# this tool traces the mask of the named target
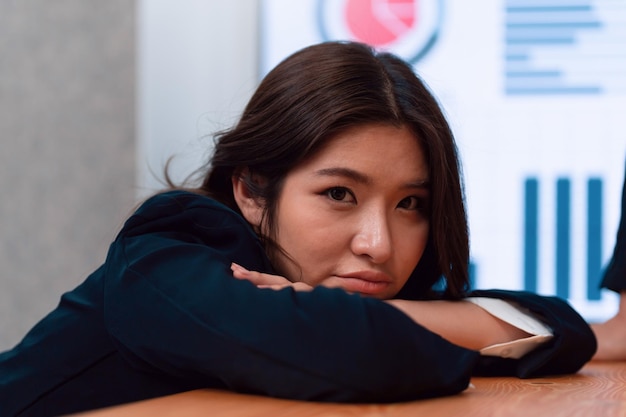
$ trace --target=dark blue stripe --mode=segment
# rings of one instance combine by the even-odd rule
[[[597,178],[589,178],[587,186],[588,197],[587,202],[588,211],[587,214],[587,234],[588,238],[587,255],[587,298],[590,300],[601,300],[601,294],[599,286],[602,270],[602,214],[603,208],[602,204],[603,184],[601,179]]]
[[[525,221],[524,228],[524,289],[533,292],[537,292],[538,272],[538,180],[535,178],[527,178],[525,182],[524,191],[525,196],[524,217]]]
[[[470,289],[475,289],[476,287],[476,283],[477,275],[476,277],[477,271],[477,267],[475,262],[471,261],[469,263],[469,283]]]
[[[557,179],[556,192],[556,287],[556,295],[565,299],[569,298],[570,264],[571,255],[570,250],[570,241],[571,235],[570,231],[571,203],[570,199],[571,189],[570,180],[565,178]]]

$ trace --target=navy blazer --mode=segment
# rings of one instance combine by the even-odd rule
[[[130,217],[111,246],[105,263],[74,290],[63,295],[58,307],[36,325],[15,348],[0,354],[0,416],[57,415],[129,402],[199,388],[209,387],[292,399],[341,402],[392,402],[454,394],[466,389],[471,373],[516,375],[521,377],[576,372],[595,352],[595,338],[583,319],[564,300],[513,291],[484,291],[476,295],[514,300],[535,312],[555,331],[554,339],[519,360],[481,357],[477,352],[459,347],[418,325],[400,311],[382,301],[319,286],[310,292],[297,292],[289,288],[278,291],[257,288],[250,282],[233,278],[229,267],[233,261],[251,270],[273,272],[258,237],[241,216],[212,199],[183,191],[173,191],[150,198]]]

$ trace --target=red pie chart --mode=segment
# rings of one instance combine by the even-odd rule
[[[411,62],[416,62],[432,48],[438,37],[442,25],[443,7],[443,0],[318,0],[317,7],[317,20],[321,35],[324,40],[353,40],[368,44],[378,49],[390,51]]]
[[[383,46],[392,43],[406,34],[417,24],[416,6],[417,0],[348,0],[346,6],[346,23],[348,28],[353,34],[355,39],[374,46]]]

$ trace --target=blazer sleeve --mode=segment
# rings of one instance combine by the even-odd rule
[[[339,289],[317,288],[310,292],[298,292],[288,288],[281,290],[259,289],[251,283],[233,278],[228,265],[234,261],[250,269],[266,271],[269,264],[255,235],[238,221],[239,217],[220,208],[200,205],[180,208],[177,204],[152,204],[130,220],[109,251],[104,288],[104,310],[106,326],[118,350],[136,368],[196,382],[201,386],[215,380],[232,390],[294,399],[357,402],[390,402],[453,394],[467,387],[478,353],[454,345],[415,323],[398,310],[379,300],[349,294]]]
[[[596,350],[596,339],[591,329],[585,320],[565,301],[559,297],[543,296],[531,292],[499,290],[481,290],[472,292],[470,296],[497,298],[514,302],[528,310],[552,329],[554,337],[549,341],[519,359],[508,359],[496,357],[481,356],[480,360],[474,372],[475,375],[493,376],[498,375],[513,375],[523,378],[528,378],[559,374],[575,373],[586,363],[590,360]]]

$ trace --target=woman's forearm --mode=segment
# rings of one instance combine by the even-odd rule
[[[399,300],[388,300],[387,302],[405,313],[415,322],[453,343],[466,348],[478,350],[491,345],[508,342],[530,336],[526,332],[503,321],[490,314],[480,307],[467,301],[421,301]]]
[[[387,300],[387,302],[405,313],[415,322],[453,343],[466,348],[477,350],[499,343],[504,343],[530,336],[528,333],[497,318],[475,304],[464,301],[427,301]],[[278,289],[290,286],[297,290],[312,290],[310,286],[298,287],[299,283],[292,283],[282,277],[248,270],[234,263],[231,267],[235,278],[249,280],[258,286]]]

